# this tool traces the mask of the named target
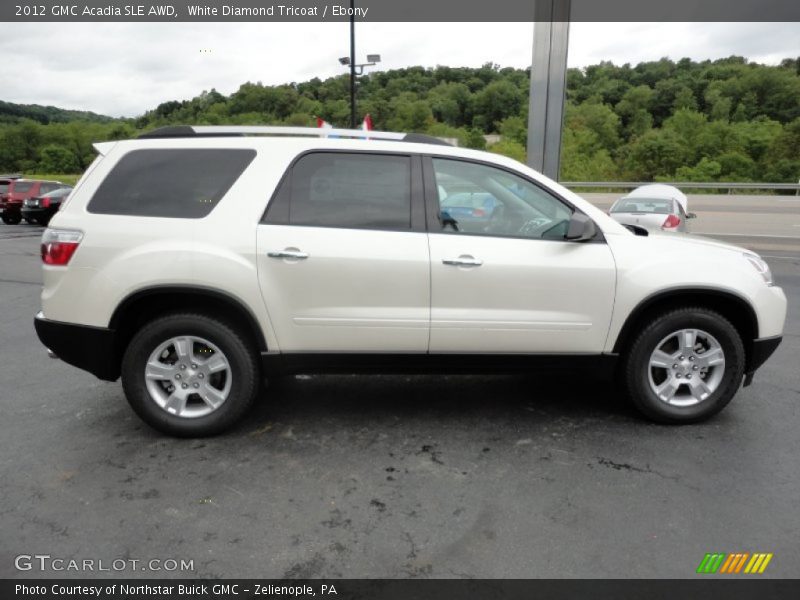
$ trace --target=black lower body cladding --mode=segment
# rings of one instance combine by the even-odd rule
[[[45,318],[39,313],[34,320],[34,325],[40,341],[59,358],[69,364],[89,372],[102,380],[114,381],[119,378],[120,368],[115,346],[115,331],[111,329],[53,321]]]

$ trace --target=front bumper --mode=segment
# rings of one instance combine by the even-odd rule
[[[782,340],[781,335],[757,339],[753,340],[748,357],[745,372],[744,387],[749,386],[752,382],[755,371],[763,365],[776,350]]]
[[[120,364],[115,342],[116,332],[111,329],[47,320],[41,312],[35,316],[34,324],[38,337],[49,351],[65,362],[91,373],[100,379],[114,382],[120,376]]]

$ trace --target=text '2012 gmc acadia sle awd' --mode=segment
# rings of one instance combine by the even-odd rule
[[[110,382],[120,377],[130,406],[150,425],[172,435],[197,436],[219,433],[242,417],[257,395],[262,378],[281,373],[327,371],[426,371],[449,372],[512,371],[597,365],[613,371],[636,407],[652,420],[677,423],[700,421],[720,411],[780,344],[787,303],[764,260],[750,251],[699,237],[626,228],[570,191],[510,158],[446,145],[416,134],[266,127],[175,127],[157,130],[132,140],[96,144],[99,154],[42,237],[44,288],[35,326],[42,343],[63,360]]]

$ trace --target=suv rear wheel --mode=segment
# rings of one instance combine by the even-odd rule
[[[13,213],[4,212],[2,216],[2,221],[6,224],[10,225],[14,225],[20,223],[21,219],[21,215],[17,213]]]
[[[155,429],[171,435],[193,437],[213,435],[226,429],[243,416],[252,403],[258,390],[258,370],[255,352],[236,330],[224,322],[201,314],[178,313],[165,316],[148,323],[133,337],[124,354],[122,365],[122,383],[128,401],[136,413]]]
[[[628,351],[623,367],[626,386],[633,403],[640,411],[653,420],[666,423],[684,423],[701,421],[715,415],[729,403],[742,381],[745,363],[745,352],[741,338],[735,327],[723,316],[713,311],[699,307],[680,309],[660,314],[641,332]]]

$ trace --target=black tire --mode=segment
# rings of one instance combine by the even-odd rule
[[[2,220],[5,224],[10,225],[15,225],[20,223],[21,219],[21,215],[14,213],[8,214],[10,213],[3,213]]]
[[[677,424],[698,422],[708,419],[725,408],[738,390],[742,381],[745,365],[745,351],[741,337],[731,322],[715,311],[698,307],[688,307],[658,314],[638,335],[626,353],[623,363],[622,377],[629,396],[633,404],[643,415],[656,422]],[[675,406],[660,399],[650,386],[650,358],[659,343],[672,333],[683,329],[699,329],[715,337],[724,352],[725,362],[722,377],[714,391],[704,399],[691,406]]]
[[[176,437],[201,437],[215,435],[229,428],[245,414],[252,404],[257,394],[260,375],[256,357],[257,353],[235,328],[224,322],[206,315],[190,313],[175,313],[151,321],[135,334],[124,353],[121,372],[124,392],[131,407],[144,421],[157,430]],[[189,418],[170,414],[155,401],[148,390],[144,375],[147,361],[156,348],[171,338],[185,335],[200,337],[214,344],[224,355],[230,365],[231,383],[227,398],[221,405],[208,415]]]
[[[29,218],[25,217],[23,217],[23,221],[24,220],[26,224],[34,224],[36,223],[36,219]]]

